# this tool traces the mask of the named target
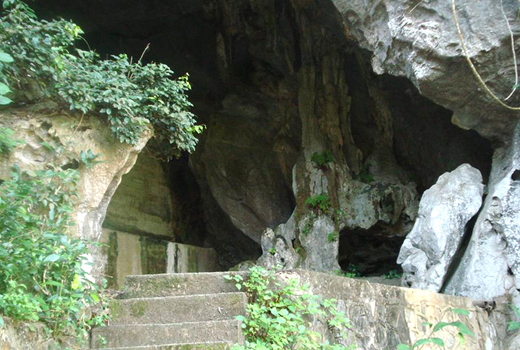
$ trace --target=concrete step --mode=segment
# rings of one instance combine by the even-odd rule
[[[212,321],[230,319],[238,315],[245,315],[246,311],[247,298],[245,293],[223,293],[219,294],[210,294],[166,297],[140,298],[117,300],[110,301],[110,309],[112,317],[111,325],[150,324],[161,324],[187,322],[193,322]]]
[[[103,350],[181,350],[204,349],[223,350],[230,349],[231,345],[227,343],[223,342],[206,342],[202,343],[193,343],[173,344],[167,345],[147,346],[129,347],[107,348],[103,348]]]
[[[246,276],[247,272],[217,272],[213,273],[186,273],[168,274],[146,275],[127,275],[123,294],[119,297],[124,299],[131,298],[142,298],[172,296],[204,294],[215,294],[222,293],[237,292],[235,285],[224,278],[225,275],[231,275],[240,274]]]
[[[239,320],[224,320],[222,321],[190,322],[169,324],[129,325],[119,325],[97,328],[92,331],[92,349],[149,346],[161,346],[169,344],[178,345],[178,344],[211,342],[235,344],[243,344],[244,340]]]

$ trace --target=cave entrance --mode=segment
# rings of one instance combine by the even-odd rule
[[[359,277],[382,276],[392,277],[402,272],[402,270],[396,262],[399,251],[405,237],[401,237],[389,234],[388,229],[381,225],[377,224],[368,230],[360,229],[345,229],[340,232],[338,261],[343,271],[356,275]]]
[[[109,285],[114,287],[123,285],[125,276],[131,274],[140,274],[217,271],[221,269],[216,251],[210,247],[207,241],[199,186],[188,166],[187,156],[167,163],[163,163],[151,157],[145,149],[130,172],[124,176],[109,205],[103,225],[102,241],[107,244],[105,272],[109,280]]]

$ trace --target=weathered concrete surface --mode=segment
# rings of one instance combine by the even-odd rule
[[[247,272],[214,272],[212,273],[190,273],[168,274],[144,275],[139,275],[127,276],[125,284],[124,292],[121,297],[126,299],[131,298],[158,297],[177,296],[190,295],[227,293],[236,292],[235,286],[224,278],[227,274],[232,276],[238,274],[245,276]]]
[[[471,350],[478,349],[506,350],[505,338],[506,317],[508,305],[504,302],[500,304],[490,314],[476,307],[471,299],[434,293],[429,291],[383,285],[316,272],[300,270],[279,273],[279,279],[297,278],[301,283],[308,283],[312,292],[325,298],[336,298],[340,307],[351,321],[352,327],[346,332],[351,344],[356,343],[359,349],[368,350],[393,349],[400,343],[410,344],[429,335],[430,329],[424,326],[423,321],[435,324],[440,321],[450,322],[461,320],[475,333],[475,337],[466,337],[466,344],[458,348]],[[452,333],[447,331],[436,333],[451,348],[457,344],[456,332]],[[460,316],[448,310],[452,308],[464,309],[470,312],[470,316]],[[317,322],[317,328],[325,333],[326,329]]]
[[[408,77],[418,89],[422,95],[455,112],[453,119],[454,123],[466,129],[473,129],[492,139],[509,140],[519,112],[506,110],[489,98],[473,76],[464,57],[451,10],[451,1],[439,2],[435,1],[395,0],[375,0],[371,1],[355,0],[332,0],[343,17],[346,34],[357,41],[360,46],[372,52],[372,69],[379,74],[388,73],[393,75]],[[514,67],[510,43],[510,34],[501,7],[501,3],[514,34],[518,34],[518,23],[515,19],[518,8],[518,2],[513,0],[498,2],[494,0],[460,1],[456,2],[456,10],[469,54],[484,80],[502,99],[509,94],[514,84]],[[512,105],[518,105],[518,95],[506,102]]]
[[[369,350],[394,349],[400,343],[411,343],[429,335],[430,329],[422,323],[429,322],[435,324],[440,321],[447,322],[460,321],[467,325],[471,331],[475,333],[475,337],[466,337],[466,345],[458,348],[463,349],[509,350],[506,340],[506,327],[511,315],[507,299],[498,300],[494,309],[486,311],[476,306],[474,302],[468,298],[445,295],[423,290],[390,286],[317,272],[297,269],[278,272],[276,277],[282,282],[295,278],[302,284],[308,284],[310,293],[326,298],[333,298],[338,300],[339,309],[345,312],[353,325],[347,332],[345,345],[356,344],[358,349]],[[128,277],[123,298],[128,298],[157,297],[186,296],[205,292],[223,295],[237,290],[233,283],[228,281],[223,277],[228,273],[199,273],[197,274],[171,274]],[[444,339],[449,349],[457,345],[456,333],[448,328],[441,332],[435,334]],[[324,319],[313,319],[313,328],[332,340]],[[450,311],[453,308],[464,309],[470,312],[470,316],[462,316]],[[141,299],[127,299],[121,302],[130,303]]]
[[[206,349],[223,350],[232,348],[228,343],[222,342],[202,342],[200,343],[189,343],[169,345],[145,346],[129,347],[125,347],[124,350],[183,350],[202,349]],[[113,350],[120,349],[122,348],[102,348],[108,350]]]
[[[470,219],[477,213],[481,206],[484,189],[480,172],[468,164],[463,164],[452,172],[443,174],[434,186],[424,192],[420,203],[418,217],[412,230],[403,243],[397,262],[403,266],[403,285],[415,288],[426,289],[439,292],[443,285],[449,268],[457,251],[462,243],[462,238],[468,229],[467,225]]]
[[[116,288],[123,286],[126,275],[192,272],[209,272],[219,270],[217,254],[212,248],[203,248],[175,243],[169,241],[112,230],[104,228],[102,242],[108,245],[97,262],[102,265],[107,276],[111,287]]]
[[[246,311],[247,296],[243,293],[238,292],[236,293],[227,293],[196,295],[150,298],[141,298],[117,300],[110,301],[110,310],[112,318],[111,325],[150,324],[162,324],[184,322],[189,322],[212,321],[230,319],[237,315],[245,315]]]
[[[124,176],[120,185],[112,198],[108,207],[103,227],[119,231],[137,234],[145,234],[173,238],[172,208],[172,199],[167,176],[160,163],[149,155],[143,153],[137,160],[131,171]]]
[[[99,240],[102,232],[101,227],[108,205],[122,178],[133,166],[139,153],[143,148],[152,134],[143,135],[135,146],[119,143],[100,119],[88,116],[70,115],[65,112],[44,112],[52,106],[35,105],[30,108],[4,111],[0,114],[0,126],[9,128],[15,131],[14,137],[25,142],[9,154],[0,158],[0,178],[4,179],[10,176],[11,165],[18,164],[22,170],[40,170],[49,167],[78,167],[80,177],[78,185],[78,192],[72,216],[75,226],[71,228],[70,234],[79,237],[95,241]],[[79,164],[80,151],[89,151],[100,156],[96,160],[101,162],[90,167]],[[96,262],[103,260],[99,257],[99,248],[92,251],[94,266],[93,275],[100,273],[101,266]]]
[[[452,278],[447,285],[445,291],[451,294],[466,295],[476,299],[489,300],[506,293],[512,295],[516,305],[520,307],[520,297],[518,291],[520,287],[518,279],[520,275],[520,181],[520,126],[516,127],[514,138],[514,142],[509,146],[496,150],[487,196],[480,214],[478,218],[468,246]]]
[[[240,322],[236,320],[226,320],[222,321],[192,322],[184,323],[162,324],[122,325],[99,328],[93,329],[92,342],[92,348],[117,347],[130,347],[182,343],[191,343],[204,342],[210,340],[216,342],[239,343],[243,343],[243,334],[240,327]],[[101,341],[101,337],[106,340],[106,343]]]

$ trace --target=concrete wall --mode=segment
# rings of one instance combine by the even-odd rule
[[[447,327],[434,334],[445,341],[446,349],[489,350],[509,350],[512,339],[507,339],[508,305],[506,301],[497,304],[495,310],[487,311],[479,307],[469,298],[446,295],[423,290],[397,287],[369,282],[322,273],[302,270],[294,270],[278,274],[283,279],[296,278],[303,284],[309,284],[312,292],[325,298],[333,298],[338,300],[340,309],[344,311],[351,321],[352,326],[348,332],[348,338],[345,345],[356,344],[358,349],[369,350],[395,349],[399,343],[411,344],[430,335],[431,329],[423,323],[428,322],[434,325],[441,321],[446,322],[461,321],[474,333],[476,337],[465,337],[466,343],[460,345],[457,335],[457,328]],[[325,324],[315,321],[314,325],[319,332],[328,332]],[[469,316],[461,316],[449,309],[465,309],[470,312]],[[430,349],[427,344],[423,349]]]
[[[118,288],[122,286],[127,275],[171,273],[192,272],[210,272],[218,270],[217,254],[212,248],[202,248],[183,244],[173,243],[169,241],[112,230],[104,228],[102,241],[107,245],[105,252],[105,272],[111,288]]]
[[[171,193],[166,175],[160,163],[146,154],[142,154],[138,159],[131,171],[123,177],[121,184],[112,198],[108,208],[103,227],[129,233],[152,235],[173,238],[172,221],[172,204]]]

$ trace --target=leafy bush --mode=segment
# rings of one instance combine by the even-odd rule
[[[334,159],[330,151],[326,150],[321,153],[316,152],[312,155],[311,160],[315,163],[317,167],[321,168],[325,168],[326,165],[334,161]]]
[[[234,282],[238,290],[245,289],[249,299],[247,307],[247,316],[237,316],[242,323],[246,338],[246,347],[236,347],[236,349],[290,349],[294,348],[311,349],[348,349],[342,345],[331,345],[318,333],[311,330],[311,324],[310,320],[312,316],[320,316],[328,319],[328,327],[336,333],[339,338],[346,339],[345,330],[350,327],[349,321],[343,313],[337,310],[337,302],[333,299],[327,299],[323,300],[319,297],[308,292],[307,288],[299,286],[297,280],[291,279],[282,284],[276,281],[274,269],[269,271],[261,267],[255,266],[250,269],[248,278],[244,280],[241,275],[226,276],[227,280]]]
[[[402,273],[401,273],[394,269],[391,270],[387,273],[389,274],[384,275],[384,278],[387,279],[400,279],[402,277]]]
[[[305,204],[309,206],[311,208],[317,210],[319,209],[323,212],[327,212],[331,204],[330,203],[330,198],[325,194],[320,194],[306,199]]]
[[[84,241],[68,237],[66,233],[71,224],[70,218],[78,173],[72,170],[57,172],[49,170],[32,173],[21,173],[17,168],[11,179],[6,181],[0,185],[0,260],[0,313],[17,321],[40,321],[45,323],[54,337],[73,336],[83,337],[91,326],[101,324],[105,317],[103,313],[92,315],[85,309],[100,302],[100,287],[91,281],[84,269],[87,264],[88,247]]]
[[[345,271],[341,270],[338,270],[334,271],[335,274],[342,277],[346,277],[350,278],[361,277],[362,275],[360,271],[358,266],[353,264],[349,264],[346,269]]]
[[[445,343],[443,339],[434,336],[436,332],[437,332],[447,327],[452,327],[456,328],[460,344],[464,345],[465,341],[465,336],[470,336],[475,337],[474,333],[462,322],[458,321],[452,322],[443,322],[442,320],[446,314],[446,310],[442,315],[439,322],[435,324],[435,325],[429,322],[424,322],[424,325],[430,327],[430,332],[428,337],[421,339],[417,340],[413,345],[401,344],[397,345],[397,350],[403,350],[422,349],[426,345],[433,344],[441,348],[445,348]],[[463,316],[469,316],[469,311],[462,309],[451,309],[447,310]]]
[[[338,231],[333,231],[328,234],[328,242],[330,243],[335,242],[339,240],[339,235]]]
[[[6,62],[7,63],[13,62],[13,58],[8,54],[2,51],[0,51],[0,105],[6,105],[11,103],[12,102],[9,98],[4,95],[7,95],[11,91],[8,86],[5,82],[1,82],[5,79],[2,72],[3,66]]]
[[[361,181],[367,184],[369,184],[374,181],[374,177],[369,171],[369,169],[368,165],[364,165],[360,170],[358,177]]]
[[[5,14],[0,20],[0,50],[7,53],[14,58],[14,62],[5,67],[3,83],[10,82],[15,102],[21,103],[50,98],[73,110],[100,115],[107,119],[111,130],[120,142],[135,144],[147,127],[147,120],[154,128],[155,140],[152,145],[157,153],[168,159],[179,155],[181,151],[193,152],[197,141],[195,134],[200,133],[203,127],[195,124],[195,117],[189,110],[192,105],[185,94],[191,89],[187,75],[173,80],[173,73],[167,65],[153,63],[144,65],[140,62],[134,63],[125,55],[114,56],[109,60],[101,60],[96,52],[70,49],[82,32],[80,28],[72,22],[64,20],[40,21],[31,9],[21,1],[4,1]]]
[[[15,140],[13,137],[14,133],[12,129],[6,128],[0,128],[0,154],[9,152],[18,145],[20,144],[20,141]]]
[[[508,323],[508,331],[514,331],[520,329],[520,322],[518,321],[511,321],[509,322]],[[520,320],[520,309],[517,307],[513,305],[511,306],[518,320]]]

